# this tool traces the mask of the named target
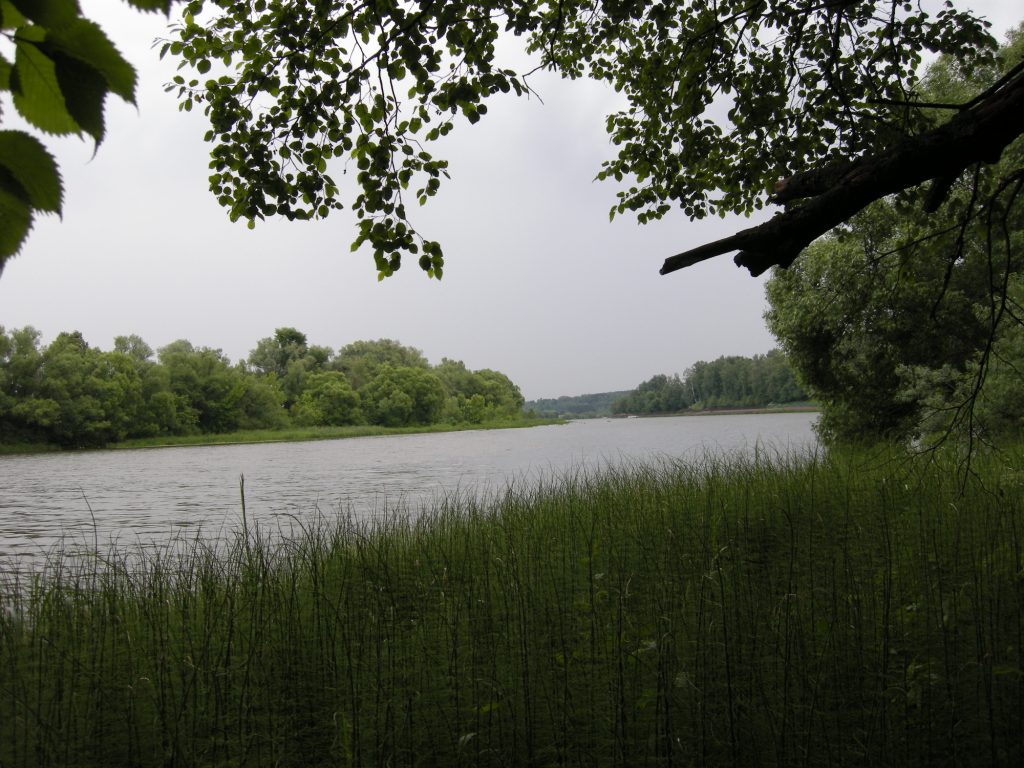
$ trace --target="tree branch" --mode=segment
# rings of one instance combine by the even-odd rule
[[[890,149],[855,159],[832,162],[780,181],[773,200],[783,202],[804,198],[808,200],[777,215],[764,224],[740,231],[731,236],[666,258],[660,272],[666,274],[731,251],[739,251],[734,260],[756,277],[775,265],[787,268],[805,247],[876,200],[934,179],[955,178],[974,163],[996,163],[1005,147],[1024,133],[1024,71],[1018,70],[1014,77],[1005,80],[982,99],[933,130],[906,139]]]

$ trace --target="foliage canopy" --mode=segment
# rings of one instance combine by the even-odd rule
[[[776,348],[765,354],[751,357],[723,356],[711,362],[699,361],[685,371],[684,376],[659,374],[643,382],[634,390],[617,399],[611,407],[615,413],[638,414],[669,414],[688,410],[760,408],[807,400],[807,396],[796,383],[793,372],[785,356]]]
[[[927,431],[946,436],[952,432],[988,438],[1019,434],[1024,425],[1024,284],[1021,280],[1024,209],[1019,202],[1024,183],[1024,140],[1008,145],[998,163],[974,169],[971,175],[950,185],[941,215],[930,215],[901,197],[876,202],[825,238],[813,244],[791,268],[777,271],[767,285],[771,309],[766,317],[802,380],[824,407],[819,430],[830,440],[913,439]],[[967,101],[1024,62],[1024,28],[1017,28],[991,68],[968,72],[946,57],[929,67],[924,87],[932,102]]]
[[[445,359],[433,368],[420,351],[389,339],[353,342],[338,350],[307,344],[306,335],[294,328],[278,328],[273,336],[259,340],[245,363],[233,364],[220,350],[196,346],[183,338],[160,348],[156,354],[138,335],[116,337],[113,351],[105,352],[90,346],[78,332],[62,333],[47,348],[40,345],[40,333],[31,327],[7,331],[0,325],[0,444],[45,442],[67,447],[98,446],[127,439],[285,427],[291,424],[316,427],[370,424],[394,427],[442,423],[451,424],[509,423],[522,418],[523,398],[519,389],[506,375],[489,369],[470,371],[462,362]]]
[[[623,185],[612,214],[634,211],[642,223],[679,209],[689,217],[751,211],[774,201],[788,207],[768,223],[669,258],[664,273],[731,250],[756,275],[774,264],[788,265],[807,244],[878,198],[934,180],[929,207],[938,206],[952,181],[978,162],[991,162],[1023,130],[1024,78],[1019,68],[982,95],[953,102],[940,120],[922,99],[918,73],[925,54],[944,54],[966,72],[990,66],[996,46],[983,21],[947,2],[933,14],[900,0],[671,0],[564,0],[554,3],[482,0],[348,2],[336,0],[189,0],[162,51],[179,59],[183,71],[171,85],[184,111],[200,107],[210,121],[211,190],[234,219],[323,217],[347,204],[360,219],[353,249],[369,244],[382,279],[400,267],[403,256],[413,256],[430,276],[441,277],[444,261],[441,245],[416,231],[409,202],[427,203],[447,176],[447,163],[431,146],[463,122],[478,123],[501,94],[531,94],[529,75],[539,69],[607,82],[623,95],[626,106],[607,117],[607,130],[617,152],[597,173]],[[14,62],[0,58],[0,89],[11,91],[16,110],[42,133],[88,133],[98,144],[103,138],[103,102],[108,91],[133,101],[135,74],[95,23],[81,16],[77,0],[2,0],[0,26],[15,50]],[[19,250],[36,211],[60,212],[62,192],[55,162],[40,141],[22,130],[0,132],[0,262]],[[515,37],[532,60],[509,67],[502,53]],[[168,11],[172,0],[127,0],[138,9]],[[337,179],[352,172],[354,190]]]
[[[749,237],[668,262],[665,271],[729,250],[744,249],[739,259],[757,273],[773,263],[788,264],[806,244],[878,197],[933,178],[915,154],[912,171],[894,180],[885,162],[868,169],[877,189],[850,188],[849,174],[864,177],[861,165],[897,145],[927,154],[936,121],[921,105],[918,72],[925,53],[949,55],[967,71],[991,64],[995,45],[982,20],[947,3],[935,14],[896,0],[676,1],[568,0],[552,3],[487,0],[411,3],[399,0],[357,3],[340,0],[192,0],[164,49],[195,74],[174,80],[182,109],[201,108],[210,120],[212,191],[235,219],[324,217],[347,203],[360,219],[354,247],[370,245],[381,277],[391,274],[411,255],[430,276],[441,277],[444,262],[440,244],[417,233],[408,203],[423,204],[438,192],[448,164],[430,147],[461,123],[478,123],[487,113],[488,103],[504,94],[527,95],[535,67],[607,82],[624,95],[626,106],[606,119],[616,153],[597,174],[624,184],[612,214],[634,211],[642,222],[662,217],[676,206],[691,217],[755,210],[774,197],[790,202],[810,195],[813,199],[768,232],[768,240]],[[989,157],[1022,129],[1018,119],[988,121],[984,137],[957,133],[958,146],[980,146]],[[529,70],[505,65],[498,42],[518,37],[533,58]],[[1013,115],[1024,92],[1019,78],[999,93],[998,116]],[[957,175],[974,160],[958,156],[938,171]],[[836,186],[848,190],[842,205],[816,198]],[[355,190],[345,190],[337,172],[354,175]],[[973,127],[979,105],[963,105]]]

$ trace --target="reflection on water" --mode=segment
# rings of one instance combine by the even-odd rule
[[[801,451],[814,444],[812,414],[763,414],[675,418],[596,420],[525,429],[359,438],[325,441],[0,457],[0,561],[30,564],[58,545],[91,548],[111,542],[161,545],[176,536],[214,539],[240,522],[239,478],[244,475],[247,517],[276,527],[278,520],[344,511],[363,519],[400,506],[412,510],[442,494],[493,490],[512,482],[529,485],[569,469],[593,469],[668,456],[685,459],[708,451],[748,450],[759,444],[783,451]]]

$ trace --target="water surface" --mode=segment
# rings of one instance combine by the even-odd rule
[[[45,454],[0,457],[0,560],[7,568],[34,562],[55,547],[92,547],[94,542],[163,544],[178,534],[215,538],[240,522],[239,478],[244,475],[247,517],[269,523],[343,510],[357,517],[367,517],[398,506],[414,510],[434,497],[454,492],[487,492],[511,483],[533,485],[544,477],[575,469],[598,469],[627,462],[652,461],[665,457],[688,459],[707,451],[751,450],[758,445],[782,451],[801,451],[815,443],[811,427],[816,414],[754,414],[666,418],[590,420],[534,428],[352,438],[299,443],[275,443]]]

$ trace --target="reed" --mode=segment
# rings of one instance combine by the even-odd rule
[[[895,455],[860,453],[791,459],[763,455],[633,467],[597,474],[575,473],[533,489],[512,486],[486,499],[463,492],[413,516],[396,509],[368,524],[340,514],[294,522],[294,529],[268,531],[251,522],[223,549],[196,540],[158,551],[116,550],[90,560],[53,561],[42,575],[8,578],[0,621],[0,766],[391,766],[898,765],[1020,764],[1024,729],[1022,518],[1023,455],[979,457],[969,478],[938,453],[912,462]]]

